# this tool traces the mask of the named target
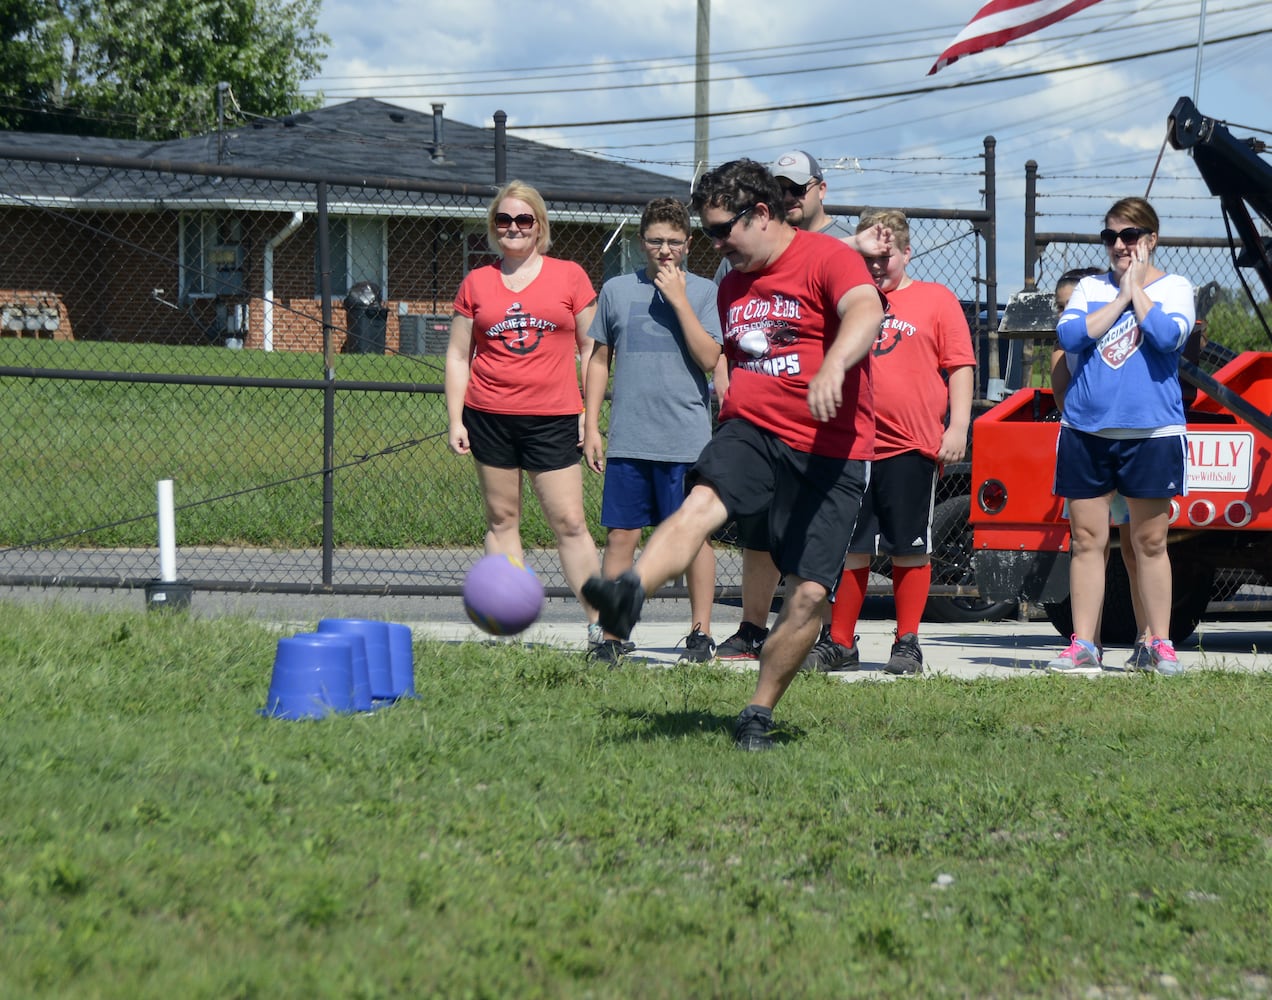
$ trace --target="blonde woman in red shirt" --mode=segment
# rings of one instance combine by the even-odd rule
[[[597,549],[585,522],[581,459],[583,409],[577,359],[588,342],[587,331],[596,311],[596,293],[580,265],[546,255],[551,243],[550,224],[542,196],[528,184],[513,180],[498,192],[486,211],[488,239],[500,260],[472,270],[463,280],[456,297],[445,366],[445,390],[451,451],[474,458],[486,516],[485,552],[522,558],[521,525],[524,471],[554,534],[564,577],[581,602],[581,584],[600,569]],[[584,603],[589,625],[589,643],[600,641],[595,612]]]

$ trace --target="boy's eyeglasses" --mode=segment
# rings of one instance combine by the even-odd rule
[[[1101,231],[1100,236],[1101,240],[1105,246],[1112,247],[1119,238],[1123,245],[1129,247],[1133,245],[1143,236],[1150,234],[1152,230],[1139,227],[1128,227],[1119,231],[1106,228]]]
[[[534,215],[525,213],[514,216],[506,213],[497,213],[494,218],[495,225],[497,229],[507,230],[512,228],[514,224],[519,231],[527,231],[533,228],[537,221]]]
[[[660,238],[656,239],[642,238],[644,245],[651,250],[658,251],[665,247],[673,252],[681,252],[685,249],[687,241],[679,239],[672,239]]]
[[[734,227],[741,219],[754,210],[755,204],[741,210],[727,221],[711,225],[702,225],[701,230],[709,239],[721,241],[727,239],[731,234]]]

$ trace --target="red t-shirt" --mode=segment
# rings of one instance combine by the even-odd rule
[[[876,423],[875,458],[882,459],[913,450],[935,460],[945,428],[945,418],[948,407],[948,388],[941,373],[976,364],[969,328],[961,303],[947,287],[936,283],[913,281],[906,286],[888,293],[888,309],[880,333],[870,351]]]
[[[871,460],[874,450],[874,415],[868,357],[844,374],[843,403],[834,419],[823,424],[813,417],[808,406],[808,386],[839,330],[838,302],[849,290],[861,284],[876,288],[860,254],[833,237],[796,230],[793,241],[767,269],[757,272],[730,271],[720,282],[718,298],[726,354],[730,363],[730,384],[721,407],[720,420],[741,417],[772,433],[795,450],[827,457]]]
[[[577,370],[576,316],[597,298],[585,271],[577,263],[543,256],[541,273],[523,290],[514,293],[504,285],[498,262],[474,269],[463,279],[454,303],[455,311],[473,320],[473,351],[470,377],[464,401],[471,408],[493,413],[538,416],[556,416],[580,413],[583,409]]]

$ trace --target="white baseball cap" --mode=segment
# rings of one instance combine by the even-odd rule
[[[801,150],[793,150],[782,154],[768,166],[770,171],[775,177],[784,178],[796,184],[806,185],[812,180],[823,181],[823,177],[821,169],[816,159],[810,154]]]

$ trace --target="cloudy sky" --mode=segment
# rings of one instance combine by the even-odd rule
[[[1020,287],[1023,271],[1023,197],[1026,160],[1039,164],[1040,230],[1094,232],[1107,205],[1124,194],[1145,194],[1162,148],[1168,114],[1178,96],[1193,96],[1202,0],[1105,0],[1024,40],[963,59],[928,77],[936,57],[970,19],[982,0],[847,4],[810,0],[788,6],[758,0],[712,0],[710,14],[710,165],[743,155],[767,161],[791,147],[810,150],[826,169],[832,203],[981,208],[981,159],[986,135],[996,138],[1001,286],[1008,291]],[[500,108],[518,134],[686,179],[694,172],[694,59],[699,0],[652,0],[623,4],[585,0],[567,3],[431,0],[324,0],[319,26],[332,40],[322,76],[304,88],[334,102],[365,95],[424,111],[444,101],[446,117],[485,126]],[[1272,127],[1272,5],[1263,0],[1207,0],[1198,107],[1242,135]],[[1216,209],[1185,154],[1166,149],[1149,192],[1168,234],[1223,235]]]

